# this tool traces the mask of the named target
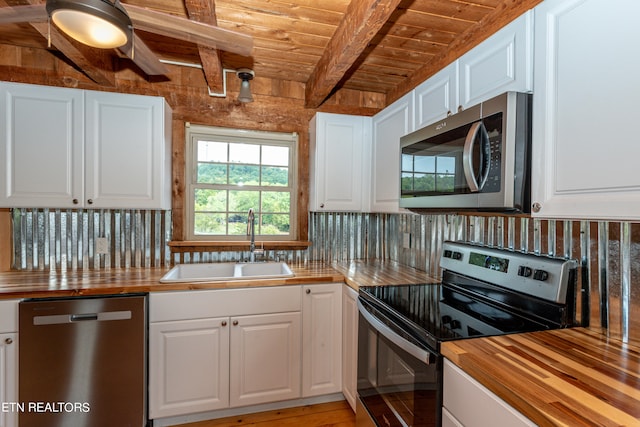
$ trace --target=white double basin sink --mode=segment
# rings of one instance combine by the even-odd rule
[[[266,279],[288,277],[293,277],[294,274],[288,265],[283,262],[258,262],[250,263],[229,262],[225,263],[208,263],[180,264],[174,267],[160,279],[160,283],[195,282],[203,282]]]

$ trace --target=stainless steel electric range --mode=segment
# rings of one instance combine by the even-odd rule
[[[357,426],[440,426],[442,401],[442,357],[440,353],[440,343],[450,340],[561,328],[576,326],[575,315],[577,293],[576,288],[577,265],[575,261],[456,242],[444,242],[439,266],[443,268],[442,283],[361,287],[359,292],[358,373]]]

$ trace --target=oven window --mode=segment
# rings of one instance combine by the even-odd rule
[[[359,321],[358,378],[358,395],[369,415],[379,426],[439,426],[440,399],[438,366],[440,362],[440,357],[430,364],[426,364],[404,351],[380,334],[361,316]]]

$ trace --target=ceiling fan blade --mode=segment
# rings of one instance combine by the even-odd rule
[[[127,49],[126,45],[118,49],[121,52],[132,60],[142,71],[148,75],[165,75],[169,73],[169,69],[159,61],[159,59],[151,49],[138,37],[134,36],[133,41],[134,45],[133,49]]]
[[[195,21],[189,19],[128,4],[122,4],[133,22],[134,28],[173,38],[230,52],[249,57],[253,49],[253,40],[251,36]]]
[[[11,7],[4,7],[0,8],[0,24],[18,23],[27,22],[38,22],[47,21],[48,15],[44,4],[39,4],[35,5],[22,5]]]

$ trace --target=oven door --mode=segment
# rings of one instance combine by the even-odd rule
[[[383,427],[408,426],[439,426],[441,422],[441,399],[442,359],[435,352],[403,332],[401,326],[389,316],[374,307],[360,297],[358,301],[359,314],[358,337],[358,401],[356,421],[358,427],[375,425]]]

